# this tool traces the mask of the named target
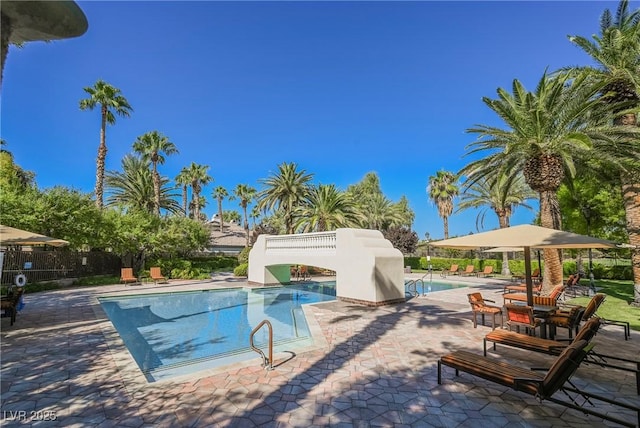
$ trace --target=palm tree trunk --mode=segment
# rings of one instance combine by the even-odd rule
[[[542,294],[545,295],[549,293],[554,286],[563,282],[563,273],[561,255],[560,250],[554,249],[544,249],[544,274]],[[544,190],[540,192],[540,216],[541,226],[554,229],[561,230],[561,226],[559,204],[556,191],[552,190]]]
[[[443,216],[444,237],[444,239],[448,239],[449,238],[448,227],[448,216]]]
[[[223,232],[223,219],[222,202],[222,198],[219,197],[218,200],[218,210],[220,225],[220,232]]]
[[[511,275],[509,267],[509,261],[507,252],[502,252],[502,267],[501,274],[507,276]],[[502,211],[495,213],[498,215],[499,223],[499,228],[505,228],[509,227],[509,217]]]
[[[626,216],[626,226],[629,238],[629,243],[635,247],[631,249],[632,266],[634,289],[634,306],[640,306],[640,171],[634,171],[621,174],[622,190]]]
[[[249,229],[249,225],[247,217],[247,205],[243,203],[242,208],[243,206],[244,220],[244,227],[246,234],[246,247],[249,247],[250,242]]]
[[[188,217],[187,204],[187,200],[188,196],[187,194],[188,186],[185,184],[182,189],[182,205],[183,211],[185,216]]]
[[[4,14],[1,14],[1,20],[0,25],[3,30],[0,34],[1,38],[1,54],[0,52],[1,59],[0,82],[0,88],[2,84],[2,79],[5,62],[7,55],[9,47],[9,39],[12,33],[11,22],[10,18]]]
[[[103,209],[103,194],[104,182],[105,164],[107,152],[106,139],[106,130],[107,108],[103,105],[101,108],[101,119],[100,142],[96,164],[97,167],[96,172],[96,183],[95,187],[96,205],[99,209]]]
[[[160,215],[160,177],[157,170],[157,163],[153,161],[153,174],[154,196],[154,212],[157,217],[161,216]]]

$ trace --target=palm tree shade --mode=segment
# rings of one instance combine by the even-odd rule
[[[439,216],[443,219],[444,235],[445,240],[449,237],[448,228],[448,217],[452,214],[454,205],[453,202],[454,197],[458,195],[459,191],[457,184],[457,176],[451,172],[445,171],[438,171],[435,176],[429,177],[429,183],[427,187],[427,193],[438,209]]]
[[[81,110],[93,110],[96,106],[100,106],[101,117],[100,140],[96,164],[96,181],[95,190],[96,204],[98,208],[103,208],[103,189],[105,169],[105,164],[107,152],[106,137],[106,124],[114,125],[116,121],[116,115],[123,117],[129,117],[133,109],[118,89],[99,79],[92,87],[85,87],[84,90],[90,97],[80,100],[79,106]]]
[[[152,131],[138,137],[133,144],[134,151],[142,156],[142,159],[151,163],[154,189],[154,215],[160,216],[160,176],[157,169],[157,164],[164,164],[165,160],[165,155],[169,155],[179,153],[174,144],[168,140],[165,136],[156,131]]]

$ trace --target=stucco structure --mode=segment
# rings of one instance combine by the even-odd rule
[[[250,252],[248,278],[250,283],[267,285],[284,284],[291,282],[290,271],[291,265],[304,265],[324,268],[336,271],[336,292],[338,299],[373,305],[389,304],[405,300],[404,284],[403,255],[377,230],[343,228],[332,232],[272,236],[261,234]]]

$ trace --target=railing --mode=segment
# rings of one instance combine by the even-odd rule
[[[263,367],[267,370],[273,370],[273,328],[271,323],[267,320],[264,320],[250,332],[250,345],[251,349],[258,353],[262,357],[263,361],[262,367]],[[257,348],[254,344],[254,336],[265,324],[268,328],[269,333],[268,354],[268,358],[261,349]]]
[[[335,252],[336,248],[336,234],[334,230],[333,232],[320,232],[301,235],[282,235],[266,237],[266,252],[274,251],[278,252],[287,251],[300,251]]]

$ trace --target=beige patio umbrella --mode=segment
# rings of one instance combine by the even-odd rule
[[[581,248],[615,248],[616,244],[610,241],[558,230],[532,225],[519,225],[471,235],[433,242],[430,244],[438,247],[460,249],[499,247],[522,247],[524,254],[528,305],[533,305],[533,300],[531,269],[531,248],[554,248],[558,249]]]
[[[0,245],[4,246],[9,245],[48,245],[58,247],[64,246],[69,244],[69,242],[65,240],[53,238],[47,236],[2,225],[0,225]]]

